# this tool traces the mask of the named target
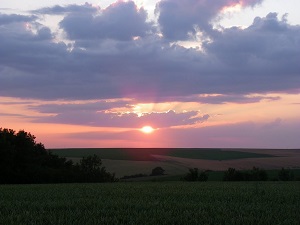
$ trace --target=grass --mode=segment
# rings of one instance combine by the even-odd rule
[[[100,156],[102,159],[121,160],[146,161],[152,161],[156,159],[151,155],[161,155],[177,157],[184,158],[199,159],[216,160],[228,160],[249,158],[253,158],[274,157],[274,156],[267,154],[262,154],[246,152],[234,151],[225,151],[221,149],[183,149],[153,148],[155,149],[147,148],[120,148],[107,148],[109,149],[101,148],[77,148],[72,149],[49,149],[54,153],[62,157],[73,158],[80,158],[86,156],[95,154]]]
[[[124,183],[102,184],[70,184],[36,185],[8,185],[0,186],[0,224],[10,225],[15,224],[46,224],[116,224],[163,224],[225,224],[232,225],[239,224],[248,225],[252,224],[263,225],[277,225],[281,224],[298,225],[300,220],[300,182],[269,182],[257,183],[253,182],[241,183],[212,182],[204,183],[170,182],[149,183]]]

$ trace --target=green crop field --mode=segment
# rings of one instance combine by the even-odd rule
[[[232,225],[237,224],[250,225],[284,225],[299,225],[300,217],[300,182],[258,182],[236,183],[218,182],[198,183],[176,182],[149,182],[145,183],[116,183],[94,184],[63,184],[41,185],[0,185],[0,224],[10,225],[15,224],[46,224],[70,224],[74,225],[79,224],[138,224],[215,224]]]
[[[256,158],[275,157],[268,154],[262,154],[240,151],[225,151],[221,149],[181,149],[177,148],[173,149],[163,148],[122,148],[124,149],[116,148],[107,148],[109,149],[101,148],[77,148],[72,149],[49,149],[54,153],[60,156],[70,158],[80,158],[86,156],[95,154],[100,156],[102,159],[121,160],[146,161],[152,161],[156,159],[151,155],[158,155],[171,156],[175,157],[196,159],[219,160],[228,160],[237,159],[252,158]]]

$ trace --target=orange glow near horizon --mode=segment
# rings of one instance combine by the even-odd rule
[[[60,106],[64,104],[77,105],[92,104],[97,103],[101,104],[104,100],[99,101],[95,100],[89,101],[69,101],[65,100],[47,101],[28,99],[0,97],[0,127],[5,128],[13,129],[17,131],[22,130],[29,132],[37,137],[37,142],[42,142],[47,148],[97,147],[170,147],[173,142],[178,144],[181,140],[173,139],[173,135],[179,132],[185,132],[195,128],[196,129],[212,127],[216,130],[230,124],[250,124],[257,125],[258,129],[276,121],[281,121],[282,126],[288,126],[299,123],[300,94],[269,93],[264,95],[253,94],[249,96],[249,100],[233,102],[209,102],[209,97],[215,95],[199,95],[199,102],[179,102],[143,103],[132,104],[132,108],[124,108],[124,110],[140,115],[153,112],[162,113],[173,110],[177,113],[182,113],[192,111],[198,111],[202,115],[209,114],[209,119],[202,122],[189,124],[181,123],[166,127],[160,120],[156,120],[156,115],[148,118],[153,122],[142,121],[138,122],[144,126],[136,127],[134,123],[131,127],[129,123],[120,124],[120,126],[93,126],[89,124],[64,123],[59,121],[55,122],[43,122],[43,118],[52,117],[56,115],[56,111],[44,112],[34,108],[33,106],[46,105],[56,105]],[[116,111],[122,113],[121,109],[112,108],[112,111]],[[133,116],[132,117],[136,123],[137,118]],[[127,104],[125,100],[121,99],[117,101],[123,101]],[[164,140],[168,139],[168,141],[161,141],[162,137]],[[252,96],[254,99],[253,103],[251,100]],[[171,118],[171,123],[175,119]],[[163,128],[158,128],[163,125]]]

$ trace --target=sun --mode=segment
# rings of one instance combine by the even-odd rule
[[[142,130],[140,131],[146,134],[149,134],[153,132],[154,130],[155,129],[150,126],[145,126],[143,127],[139,130]]]

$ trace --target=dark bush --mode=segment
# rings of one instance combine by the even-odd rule
[[[250,179],[248,180],[255,181],[266,181],[268,180],[268,176],[265,170],[255,167],[253,167],[253,168],[250,172]]]
[[[292,171],[288,169],[283,168],[279,171],[278,175],[278,179],[281,181],[290,181],[294,180],[294,173]]]
[[[205,171],[201,171],[198,177],[198,181],[202,181],[203,182],[208,180],[208,176],[206,172]]]
[[[157,176],[164,175],[165,170],[161,167],[157,167],[153,169],[151,174],[149,175],[152,176]]]
[[[197,168],[190,168],[188,173],[183,178],[183,180],[188,181],[206,181],[208,180],[208,176],[206,172],[205,171],[201,171],[199,174],[199,169]]]
[[[229,170],[225,171],[223,179],[225,181],[243,181],[244,179],[244,174],[239,171],[238,171],[234,168],[229,168],[227,169]]]
[[[224,177],[223,180],[226,181],[264,181],[268,180],[268,176],[265,170],[256,167],[252,167],[254,168],[250,171],[239,171],[234,168],[228,168],[228,170],[224,173]]]

